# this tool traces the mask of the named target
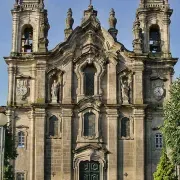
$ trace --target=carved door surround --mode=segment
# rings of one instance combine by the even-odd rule
[[[105,178],[105,171],[107,167],[107,163],[106,158],[107,150],[102,148],[101,146],[97,145],[89,145],[82,147],[75,150],[74,153],[73,165],[74,173],[74,180],[80,180],[80,164],[84,162],[94,162],[98,164],[99,164],[99,173],[100,175],[99,180],[104,180]]]

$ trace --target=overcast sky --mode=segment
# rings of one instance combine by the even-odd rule
[[[132,30],[133,22],[135,18],[135,13],[138,6],[139,0],[93,0],[94,7],[98,12],[98,17],[101,22],[101,24],[104,28],[108,29],[108,20],[110,9],[114,8],[116,13],[116,17],[118,20],[117,28],[119,31],[118,40],[126,46],[130,50],[132,50],[132,41],[133,37],[132,34]],[[45,5],[48,10],[48,15],[51,28],[49,32],[49,49],[53,49],[56,45],[64,40],[64,36],[65,20],[68,8],[72,8],[74,20],[75,19],[74,28],[79,25],[83,16],[83,12],[88,6],[90,0],[45,0]],[[11,48],[11,36],[12,19],[10,10],[12,9],[15,0],[5,0],[0,6],[0,22],[1,26],[0,31],[0,105],[6,105],[7,97],[8,82],[7,73],[7,67],[4,61],[3,56],[9,56]],[[172,20],[171,29],[171,49],[173,57],[180,57],[180,9],[180,0],[169,0],[171,6],[174,10],[171,20]],[[175,77],[179,77],[180,62],[175,67]]]

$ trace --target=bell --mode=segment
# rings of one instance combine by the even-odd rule
[[[26,39],[25,42],[24,47],[27,49],[31,48],[31,47],[29,39]]]

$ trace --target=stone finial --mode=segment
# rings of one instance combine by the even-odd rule
[[[117,39],[117,37],[116,39],[118,31],[116,28],[117,20],[115,17],[115,12],[113,8],[112,8],[110,12],[109,23],[109,30],[108,31],[116,41]]]
[[[140,26],[140,23],[138,18],[137,17],[135,23],[134,21],[133,30],[134,34],[133,47],[135,53],[142,53],[142,30]]]
[[[67,13],[66,24],[66,29],[72,29],[73,23],[74,25],[74,20],[72,16],[72,10],[73,9],[69,8]]]
[[[73,29],[74,20],[72,16],[72,10],[73,9],[69,8],[67,13],[66,24],[66,29],[64,30],[65,34],[65,38],[67,39],[70,35],[72,33]]]
[[[110,12],[109,23],[110,30],[111,28],[114,29],[116,28],[117,20],[115,17],[115,12],[113,8],[112,8]]]

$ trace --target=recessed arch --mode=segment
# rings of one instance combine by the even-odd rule
[[[150,26],[149,31],[149,40],[150,52],[155,53],[161,52],[161,37],[160,28],[158,24],[154,24]]]

